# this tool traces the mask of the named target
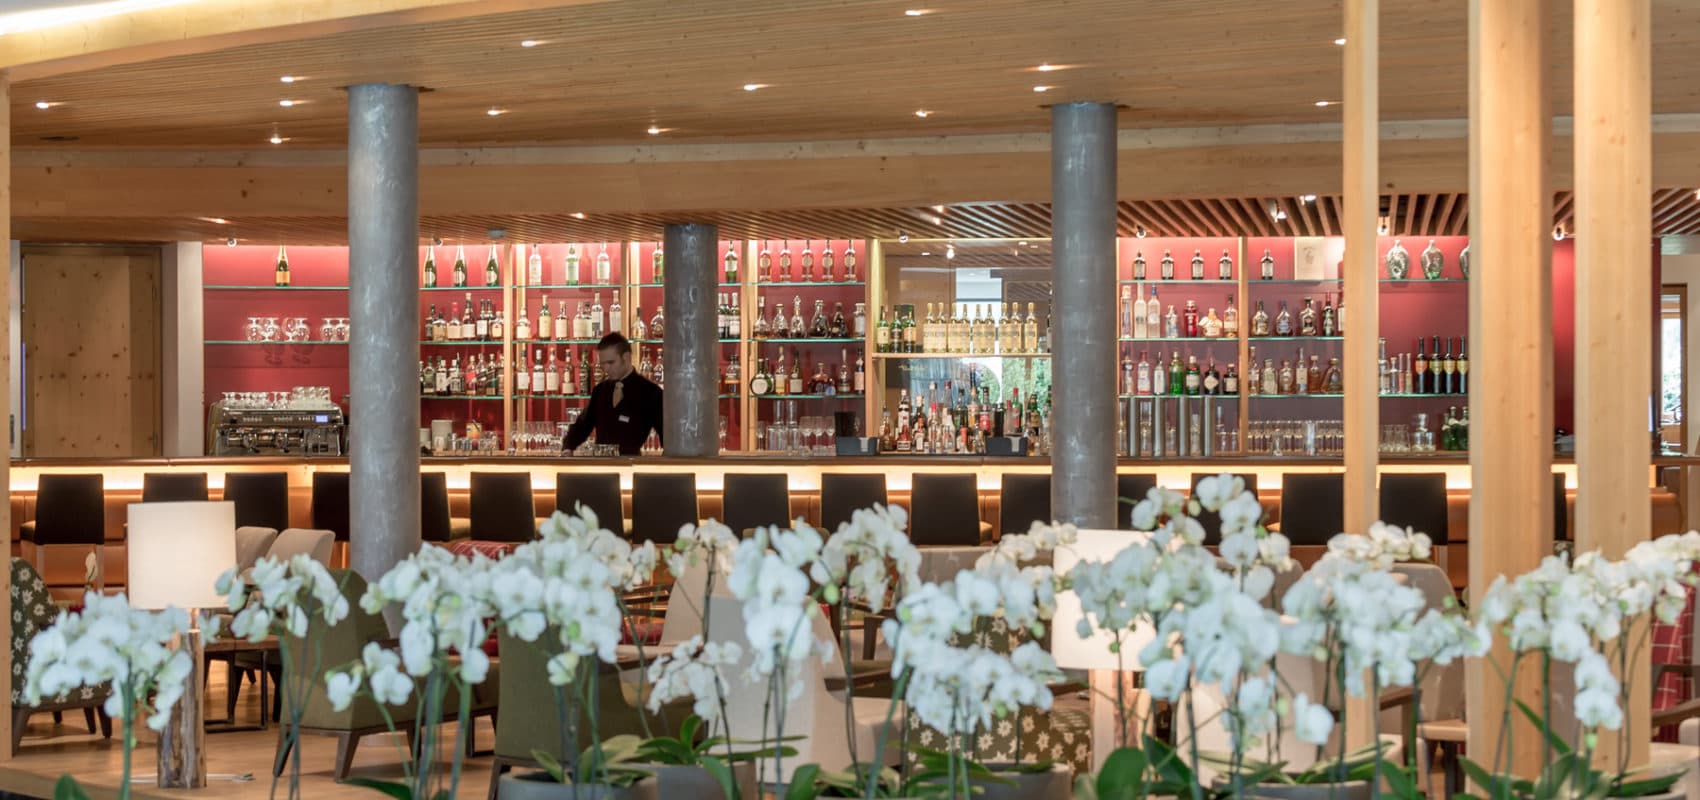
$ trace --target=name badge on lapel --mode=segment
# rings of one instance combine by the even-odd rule
[[[630,418],[626,415],[621,415],[617,418],[620,423],[630,423]]]

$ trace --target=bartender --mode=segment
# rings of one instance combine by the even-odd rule
[[[621,455],[638,455],[652,429],[659,441],[662,435],[663,389],[635,371],[632,362],[632,348],[628,339],[618,332],[605,335],[597,345],[598,360],[606,378],[594,387],[587,406],[566,433],[563,444],[566,451],[575,450],[587,440],[593,431],[599,444],[618,445]]]

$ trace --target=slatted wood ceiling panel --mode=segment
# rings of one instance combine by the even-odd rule
[[[421,237],[473,242],[488,241],[490,228],[504,229],[510,242],[656,240],[667,222],[702,221],[718,223],[724,237],[742,239],[863,238],[895,239],[904,233],[918,240],[999,238],[1041,240],[1050,236],[1049,205],[1033,203],[1004,204],[988,203],[916,208],[787,210],[682,214],[607,214],[578,219],[569,215],[426,218],[421,221]],[[1120,235],[1185,236],[1339,236],[1340,197],[1323,196],[1310,203],[1291,198],[1219,198],[1120,202],[1116,220]],[[346,241],[346,219],[339,217],[229,218],[225,225],[206,219],[136,217],[111,219],[15,217],[14,236],[32,242],[150,242],[180,240],[220,241],[232,236],[249,243],[340,244]],[[1467,236],[1468,199],[1460,193],[1426,195],[1398,195],[1388,198],[1392,236]],[[1700,235],[1700,198],[1693,189],[1665,189],[1651,195],[1654,235]],[[1571,196],[1568,191],[1555,193],[1554,224],[1576,234]],[[1267,209],[1275,201],[1288,217],[1277,222]]]
[[[613,0],[579,6],[365,31],[153,61],[21,83],[14,89],[14,143],[37,146],[46,137],[76,137],[76,146],[250,147],[279,132],[295,145],[334,145],[344,140],[346,110],[339,85],[381,81],[414,83],[435,90],[422,99],[421,139],[425,144],[633,141],[654,123],[675,140],[784,140],[1046,130],[1043,102],[1104,99],[1125,104],[1124,128],[1333,121],[1338,109],[1313,105],[1340,96],[1340,0],[1271,3],[1264,0],[864,0],[741,0],[717,3],[674,0]],[[1466,107],[1466,4],[1460,0],[1405,0],[1383,8],[1381,113],[1388,119],[1462,117]],[[1700,112],[1700,61],[1691,57],[1700,40],[1700,12],[1690,0],[1654,0],[1654,111]],[[1570,75],[1570,14],[1554,12],[1553,76]],[[1556,112],[1568,110],[1569,79],[1553,81]],[[1043,62],[1076,66],[1048,74],[1026,71]],[[936,12],[912,19],[902,12],[918,4]],[[287,87],[277,79],[287,72],[310,79]],[[773,84],[757,93],[741,90],[744,83]],[[279,108],[282,97],[308,101],[293,108]],[[40,100],[63,103],[44,112],[32,106]],[[1037,83],[1057,87],[1043,96],[1031,91]],[[523,39],[543,39],[541,47],[521,48]],[[489,118],[490,106],[512,112]],[[936,112],[918,120],[917,107]]]

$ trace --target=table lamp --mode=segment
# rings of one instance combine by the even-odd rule
[[[180,645],[188,651],[192,664],[187,686],[159,742],[158,786],[162,788],[203,788],[206,784],[204,741],[203,651],[200,631],[194,623],[194,609],[222,608],[227,600],[214,589],[218,577],[235,565],[235,519],[233,502],[158,502],[131,504],[128,508],[128,590],[131,607],[142,609],[179,608],[190,614],[191,628]]]
[[[1111,751],[1126,744],[1137,744],[1137,736],[1149,726],[1150,699],[1147,693],[1133,685],[1132,674],[1142,670],[1137,655],[1154,637],[1151,627],[1143,626],[1123,636],[1119,656],[1109,648],[1115,639],[1110,633],[1094,629],[1091,636],[1080,637],[1077,624],[1085,617],[1078,595],[1071,591],[1058,593],[1052,631],[1052,653],[1060,668],[1089,670],[1092,734],[1093,770],[1100,769]],[[1081,529],[1074,545],[1057,548],[1053,557],[1053,567],[1058,575],[1066,575],[1080,561],[1108,562],[1129,546],[1147,541],[1150,535],[1144,532],[1111,530]],[[1125,733],[1120,729],[1115,701],[1119,695],[1129,706],[1129,729]]]

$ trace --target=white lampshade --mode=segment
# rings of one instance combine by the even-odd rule
[[[128,505],[127,551],[128,555],[128,591],[131,607],[146,609],[204,609],[224,606],[227,600],[214,589],[218,577],[236,564],[234,502],[159,502]]]
[[[1137,656],[1138,652],[1151,641],[1154,633],[1148,626],[1137,629],[1131,634],[1123,636],[1120,656],[1109,649],[1115,640],[1109,633],[1095,630],[1091,636],[1083,638],[1077,632],[1078,623],[1084,616],[1079,598],[1073,591],[1058,594],[1056,612],[1053,620],[1052,653],[1059,666],[1074,669],[1135,671],[1141,669]],[[1108,562],[1128,546],[1148,540],[1148,533],[1114,530],[1081,529],[1075,545],[1057,548],[1053,561],[1056,574],[1065,575],[1080,561]]]

